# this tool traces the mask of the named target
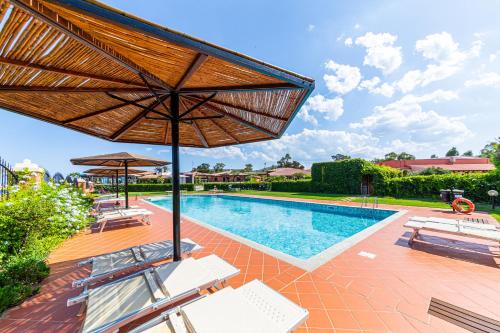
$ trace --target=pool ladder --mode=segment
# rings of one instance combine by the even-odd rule
[[[367,208],[368,206],[368,198],[367,196],[363,196],[361,204],[361,208]],[[373,207],[371,208],[378,208],[378,197],[373,197]]]

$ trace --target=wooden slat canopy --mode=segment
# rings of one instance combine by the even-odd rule
[[[114,153],[91,156],[85,157],[73,158],[70,160],[72,164],[77,165],[97,166],[116,167],[114,168],[106,168],[112,170],[123,169],[127,164],[127,167],[136,166],[142,167],[155,166],[162,166],[170,164],[168,161],[160,159],[142,155],[134,153],[124,152]],[[100,169],[105,170],[104,167]]]
[[[84,173],[90,176],[103,177],[112,177],[121,176],[125,175],[125,168],[94,168],[86,170],[82,173]],[[128,174],[131,175],[140,175],[148,172],[148,171],[136,169],[132,169],[128,168]]]
[[[0,107],[111,141],[167,145],[171,144],[171,94],[176,93],[179,101],[179,145],[193,147],[216,147],[272,139],[281,136],[300,107],[314,88],[313,80],[132,16],[97,2],[88,0],[0,0]]]

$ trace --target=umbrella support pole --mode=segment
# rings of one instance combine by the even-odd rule
[[[173,260],[177,261],[181,260],[180,231],[180,189],[179,156],[179,96],[177,92],[172,92],[170,96],[171,127],[171,132],[172,138],[171,142],[172,150],[172,183],[173,187],[172,190],[173,200],[172,198],[173,205],[172,209],[173,215],[173,235],[174,255]]]
[[[116,198],[119,198],[119,188],[118,173],[118,169],[116,172],[115,182],[116,194]]]
[[[125,161],[125,195],[126,209],[130,208],[129,207],[129,203],[128,188],[128,161]]]

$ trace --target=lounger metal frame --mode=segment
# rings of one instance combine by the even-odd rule
[[[424,230],[434,232],[453,235],[464,237],[468,237],[487,240],[493,241],[497,241],[489,237],[484,237],[479,235],[471,234],[466,233],[458,231],[458,232],[442,230],[427,227],[423,226],[421,227],[405,226],[405,227],[414,229],[413,230],[412,234],[410,237],[408,241],[408,243],[411,247],[413,245],[414,239],[418,239],[418,236],[420,236],[420,231]],[[456,226],[460,229],[459,225]],[[487,231],[493,231],[491,230],[484,230]],[[499,248],[500,246],[500,240],[499,242]],[[426,223],[424,222],[418,222],[421,223]],[[413,221],[416,222],[418,221]]]
[[[200,286],[195,287],[174,297],[165,297],[142,309],[134,311],[129,314],[119,318],[90,332],[93,333],[115,332],[121,327],[142,317],[146,316],[161,309],[186,299],[199,293],[203,290],[208,290],[213,288],[218,289],[224,286],[227,281],[241,272],[238,268],[236,273],[227,276],[223,279],[215,279]],[[67,307],[81,303],[83,303],[79,313],[83,313],[89,296],[89,292],[86,286],[84,290],[80,295],[67,300]],[[155,274],[154,267],[152,267],[132,274],[108,283],[106,284],[107,286],[119,283],[125,280],[145,274],[147,272]]]
[[[151,225],[151,222],[148,215],[152,215],[152,212],[146,213],[146,211],[137,211],[136,214],[132,214],[120,216],[118,216],[111,218],[107,218],[106,216],[102,217],[98,217],[94,224],[100,224],[100,231],[98,232],[102,232],[106,225],[109,221],[118,221],[126,219],[134,219],[138,217],[139,217],[143,224]],[[120,209],[116,211],[120,212]]]
[[[75,288],[82,287],[93,284],[100,280],[108,278],[112,278],[118,274],[124,274],[128,272],[147,267],[159,262],[173,258],[173,251],[170,255],[157,258],[150,260],[144,260],[133,264],[125,268],[117,268],[104,273],[72,281],[72,287]],[[157,243],[149,243],[130,247],[112,252],[104,254],[105,255],[111,255],[125,251],[132,251],[132,249],[137,248],[144,245],[151,245]],[[82,261],[77,263],[77,267],[81,267],[92,264],[97,256],[95,256]],[[189,257],[194,251],[188,250],[181,252]],[[199,247],[196,251],[200,250],[203,248],[200,244],[193,243],[194,245]],[[182,239],[181,241],[181,251],[182,249]]]

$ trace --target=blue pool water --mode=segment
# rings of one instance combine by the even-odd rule
[[[395,213],[394,211],[307,203],[221,195],[190,195],[181,197],[181,211],[183,215],[253,241],[273,249],[301,259],[307,259],[367,228]],[[152,198],[148,200],[155,204],[171,210],[172,204],[171,197],[165,198]]]

